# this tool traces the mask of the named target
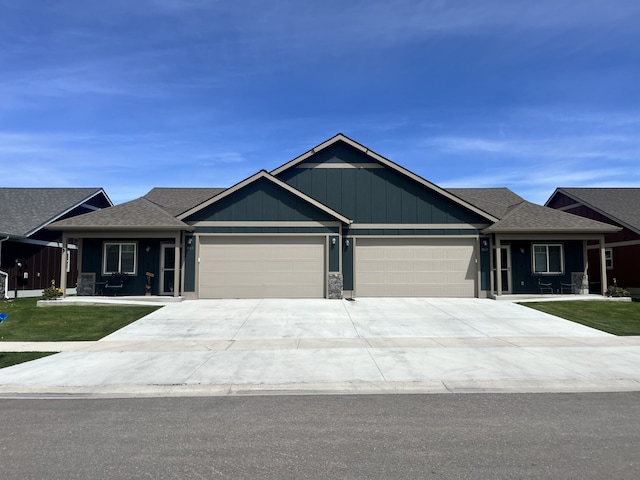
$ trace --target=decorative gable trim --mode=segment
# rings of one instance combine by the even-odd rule
[[[639,235],[640,235],[640,229],[621,220],[614,215],[601,209],[578,197],[566,191],[561,187],[556,189],[544,206],[548,206],[556,196],[560,194],[576,202],[576,204],[566,206],[558,210],[566,211],[570,209],[582,206],[586,207],[601,215],[605,216],[621,226]]]
[[[260,179],[265,179],[284,189],[306,202],[325,212],[345,224],[351,224],[353,221],[336,211],[319,202],[311,197],[283,182],[264,170],[261,171],[225,190],[217,195],[195,207],[175,217],[180,220],[183,220],[195,213],[215,203],[240,190],[250,184]]]
[[[101,210],[99,209],[85,204],[94,198],[101,194],[104,196],[110,207],[114,205],[113,204],[110,199],[107,195],[104,189],[100,188],[90,195],[82,199],[73,205],[49,219],[45,222],[26,233],[25,237],[30,237],[50,224],[60,219],[73,210],[79,207],[83,207],[94,210]]]
[[[299,156],[270,172],[272,176],[276,177],[286,170],[300,166],[301,163],[320,151],[338,142],[343,142],[367,155],[377,163],[389,168],[411,179],[429,189],[481,216],[492,222],[497,222],[499,219],[443,189],[388,159],[372,151],[341,133],[338,134],[307,152]],[[350,168],[348,167],[325,167],[328,168]],[[317,164],[313,164],[313,168],[319,168]]]

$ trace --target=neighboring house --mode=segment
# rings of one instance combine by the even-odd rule
[[[609,223],[620,227],[621,231],[605,234],[604,253],[606,271],[609,281],[602,282],[599,265],[600,245],[588,244],[588,250],[591,267],[589,277],[593,290],[600,291],[604,287],[613,285],[615,280],[618,286],[626,288],[636,295],[640,294],[640,188],[557,188],[545,205],[549,207],[583,217]]]
[[[34,296],[41,295],[43,289],[51,286],[53,281],[58,287],[62,284],[61,273],[61,262],[63,249],[60,232],[50,231],[45,228],[53,222],[112,206],[111,202],[102,188],[0,188],[0,270],[8,275],[0,275],[0,282],[7,283],[0,290],[0,297],[6,294],[11,298],[17,296]],[[75,286],[77,274],[77,245],[71,241],[64,258],[65,268],[65,285]]]
[[[117,282],[114,292],[133,295],[152,294],[205,298],[382,296],[489,297],[506,293],[539,293],[539,280],[555,293],[584,275],[587,268],[585,254],[587,240],[599,241],[618,228],[526,202],[508,189],[443,189],[339,133],[334,137],[271,172],[261,171],[227,189],[157,188],[138,199],[103,210],[57,222],[49,227],[64,231],[63,238],[82,237],[79,269],[92,285],[86,293],[103,292],[107,282]]]

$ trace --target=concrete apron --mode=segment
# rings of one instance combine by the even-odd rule
[[[0,396],[153,396],[306,394],[621,391],[640,391],[640,337],[617,337],[508,302],[472,299],[359,299],[354,302],[331,300],[200,300],[171,304],[97,342],[67,342],[39,347],[63,352],[52,356],[0,370]],[[1,342],[2,351],[34,350],[33,344]]]

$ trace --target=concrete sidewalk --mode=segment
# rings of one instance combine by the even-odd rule
[[[246,300],[190,301],[169,305],[97,342],[37,343],[38,350],[61,351],[56,355],[0,370],[0,395],[106,395],[110,396],[149,395],[223,395],[288,393],[397,393],[599,391],[640,390],[640,337],[617,337],[508,302],[472,299],[359,299],[355,302],[322,300]],[[35,345],[21,342],[0,342],[3,351],[33,351]]]

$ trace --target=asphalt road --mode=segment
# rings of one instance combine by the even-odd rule
[[[135,479],[139,478],[380,479],[411,478],[464,479],[538,478],[571,479],[640,479],[640,392],[626,393],[412,395],[211,397],[119,399],[33,399],[13,398],[0,400],[0,479]]]

